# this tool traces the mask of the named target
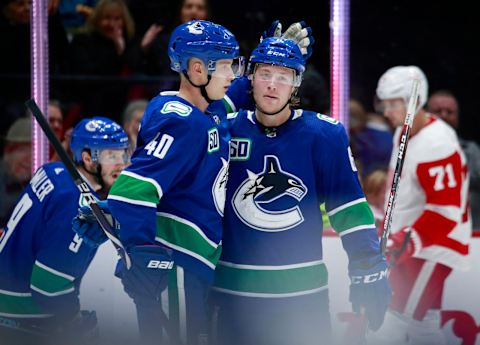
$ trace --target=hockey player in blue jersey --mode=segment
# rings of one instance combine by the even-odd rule
[[[80,198],[80,194],[63,163],[55,162],[46,164],[38,169],[17,203],[4,230],[0,235],[0,336],[2,344],[10,342],[20,344],[21,330],[30,330],[33,334],[46,334],[46,341],[58,344],[65,341],[71,345],[75,341],[81,342],[83,334],[92,332],[96,326],[95,312],[80,311],[79,294],[80,282],[97,249],[87,245],[72,230],[72,219],[77,213],[77,208],[84,202]],[[77,167],[92,189],[100,193],[107,190],[129,161],[128,144],[128,137],[120,126],[107,118],[96,117],[82,120],[72,131],[71,146]],[[1,326],[9,326],[18,329],[13,331]]]
[[[140,335],[145,343],[160,343],[162,336],[162,323],[169,336],[170,340],[184,344],[207,344],[207,292],[213,280],[213,273],[221,251],[222,221],[229,154],[228,133],[219,125],[220,117],[204,112],[211,101],[222,99],[233,79],[242,73],[243,64],[239,55],[239,46],[232,33],[220,25],[199,20],[185,23],[177,27],[171,35],[168,51],[172,69],[180,74],[180,88],[178,93],[163,93],[151,100],[143,118],[131,166],[122,172],[109,194],[108,202],[112,215],[121,223],[120,238],[132,258],[132,268],[127,270],[120,262],[116,274],[121,277],[124,288],[136,303]],[[165,323],[161,294],[163,290],[168,297],[168,311],[169,321]]]
[[[346,134],[342,125],[328,116],[300,109],[292,109],[305,67],[305,61],[297,45],[292,41],[276,37],[263,40],[251,54],[248,70],[256,111],[242,111],[229,115],[230,145],[230,162],[224,220],[223,250],[215,275],[215,301],[217,305],[218,342],[222,345],[292,345],[330,344],[330,325],[327,270],[323,261],[322,246],[322,216],[318,206],[324,202],[332,225],[339,235],[349,258],[350,300],[355,312],[364,311],[371,329],[376,331],[382,323],[391,295],[387,279],[387,264],[380,252],[373,216],[362,191]]]

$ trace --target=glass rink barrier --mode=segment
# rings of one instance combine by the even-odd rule
[[[112,245],[108,242],[101,245],[93,261],[82,282],[80,297],[83,309],[96,310],[99,324],[100,336],[100,343],[115,343],[119,345],[132,343],[137,338],[137,328],[135,307],[132,301],[123,290],[120,280],[113,275],[117,259],[116,253]],[[443,302],[444,308],[441,312],[441,319],[442,329],[446,336],[449,344],[468,345],[480,345],[480,296],[478,292],[480,288],[480,266],[474,264],[480,261],[480,231],[474,231],[469,256],[471,267],[468,272],[453,271],[446,282]],[[347,273],[347,257],[342,247],[340,238],[332,231],[326,230],[323,237],[324,259],[329,271],[329,284],[330,308],[334,338],[339,344],[352,343],[353,339],[357,339],[355,343],[364,335],[364,321],[351,312],[351,308],[348,300],[349,280]]]

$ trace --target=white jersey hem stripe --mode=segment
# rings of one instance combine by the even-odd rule
[[[8,317],[23,318],[44,318],[51,317],[54,315],[52,314],[18,314],[6,313],[0,312],[0,316]]]
[[[278,298],[293,297],[311,294],[325,290],[328,288],[328,284],[319,288],[308,290],[296,292],[286,293],[266,293],[244,292],[238,291],[221,288],[213,287],[213,290],[224,293],[239,296],[249,297],[272,298]]]
[[[274,265],[255,265],[237,264],[219,260],[218,264],[223,266],[242,269],[267,270],[282,270],[300,268],[309,267],[323,264],[324,262],[323,260],[319,260],[310,262],[294,264],[273,266]]]
[[[30,297],[31,295],[31,293],[22,293],[9,291],[0,289],[0,294],[9,295],[9,296],[22,297]]]

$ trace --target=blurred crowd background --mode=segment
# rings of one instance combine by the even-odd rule
[[[177,88],[179,79],[170,69],[166,50],[171,30],[179,24],[194,19],[212,20],[229,28],[241,43],[241,54],[247,57],[258,42],[260,34],[276,19],[280,19],[285,28],[292,22],[304,20],[312,27],[316,42],[300,90],[301,107],[329,114],[329,36],[330,2],[326,1],[245,0],[238,2],[213,0],[49,0],[49,62],[50,84],[49,121],[67,149],[71,129],[80,119],[97,115],[111,118],[123,125],[133,145],[146,102],[160,92]],[[456,129],[467,154],[471,176],[471,200],[474,228],[480,229],[480,161],[477,90],[476,86],[480,80],[479,56],[476,52],[475,39],[480,32],[472,11],[451,2],[435,1],[369,1],[351,0],[350,49],[351,98],[348,128],[362,183],[368,200],[378,219],[383,218],[383,201],[387,180],[387,169],[392,147],[392,128],[375,107],[375,91],[377,80],[386,69],[395,65],[416,65],[423,69],[430,83],[429,110],[440,116]],[[31,176],[31,125],[23,104],[30,96],[30,0],[0,0],[0,116],[0,229],[4,226],[12,207]],[[51,160],[57,159],[52,150]]]

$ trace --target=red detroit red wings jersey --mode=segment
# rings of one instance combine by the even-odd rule
[[[392,222],[392,234],[408,227],[413,228],[412,237],[416,245],[416,253],[412,256],[440,263],[453,268],[466,269],[470,266],[467,260],[468,246],[471,235],[471,224],[468,203],[468,188],[469,180],[465,157],[453,129],[441,120],[429,114],[429,123],[410,139],[401,177]],[[394,147],[390,164],[390,178],[393,173],[397,158],[401,128],[397,128],[394,139]]]

